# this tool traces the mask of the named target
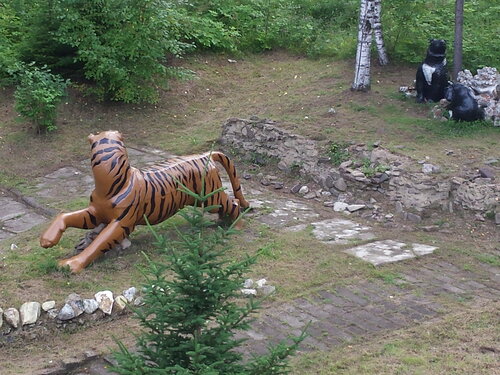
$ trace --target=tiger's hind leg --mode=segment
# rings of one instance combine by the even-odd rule
[[[92,242],[80,253],[70,258],[59,261],[59,266],[63,267],[65,266],[69,266],[72,272],[77,273],[81,271],[91,263],[115,245],[119,244],[127,235],[127,231],[132,232],[133,226],[128,228],[125,224],[115,220],[106,226]]]
[[[217,196],[216,200],[217,199],[220,205],[218,212],[219,214],[219,218],[223,219],[228,216],[232,223],[237,220],[240,215],[241,211],[241,206],[239,200],[236,198],[232,198],[224,192],[220,192]],[[242,220],[240,219],[235,226],[236,229],[242,229]]]

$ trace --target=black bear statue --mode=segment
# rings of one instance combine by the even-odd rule
[[[461,84],[454,84],[449,86],[448,86],[445,92],[445,98],[449,103],[447,107],[452,113],[452,118],[456,121],[475,121],[484,119],[484,110],[478,106],[477,100],[473,96],[469,88]]]
[[[429,45],[427,52],[427,55],[422,64],[417,68],[416,78],[417,102],[423,103],[427,101],[439,102],[445,96],[445,90],[448,85],[448,74],[446,66],[446,60],[445,56],[446,48],[446,41],[441,39],[431,39]]]

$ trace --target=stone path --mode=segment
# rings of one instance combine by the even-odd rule
[[[328,350],[334,346],[369,336],[381,331],[394,330],[437,317],[447,311],[442,298],[480,299],[498,301],[500,297],[500,274],[497,268],[485,265],[477,272],[465,271],[443,261],[431,262],[419,262],[419,269],[409,266],[393,284],[381,282],[361,281],[333,289],[323,289],[283,305],[270,307],[261,312],[251,330],[240,335],[248,339],[245,350],[255,354],[263,353],[269,344],[299,333],[309,323],[309,335],[303,343],[301,350]],[[310,226],[312,234],[320,241],[332,246],[353,244],[345,252],[376,265],[424,256],[433,252],[437,248],[424,244],[407,243],[391,240],[378,240],[372,228],[355,222],[326,208],[322,210],[314,209],[302,200],[281,195],[273,198],[268,192],[249,189],[246,194],[255,210],[252,214],[256,220],[280,230],[293,231],[304,230]],[[80,165],[62,168],[37,180],[36,187],[32,197],[49,206],[56,207],[62,202],[88,196],[94,185],[86,160]],[[13,239],[16,234],[27,230],[48,219],[28,205],[5,193],[0,198],[0,239]],[[94,358],[81,363],[73,364],[54,370],[46,370],[45,374],[101,375],[108,374],[106,359]],[[155,150],[138,150],[129,148],[129,154],[133,165],[142,166],[169,156]],[[231,190],[226,179],[224,184]]]

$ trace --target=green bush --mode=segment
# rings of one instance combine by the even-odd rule
[[[65,90],[69,82],[61,77],[53,74],[46,67],[38,68],[32,64],[28,65],[21,65],[17,73],[19,83],[14,94],[16,100],[15,105],[16,110],[24,117],[32,121],[35,125],[38,132],[47,131],[51,131],[56,129],[56,123],[57,106],[65,94]]]
[[[293,343],[270,348],[269,354],[242,362],[242,353],[236,350],[244,341],[235,337],[235,332],[249,329],[250,315],[258,306],[252,297],[244,304],[240,290],[245,276],[256,257],[246,257],[238,262],[226,258],[228,236],[234,233],[232,229],[213,228],[213,224],[205,218],[205,214],[216,207],[212,206],[199,208],[189,207],[179,212],[189,224],[187,231],[178,231],[178,242],[157,235],[158,245],[163,254],[164,261],[149,261],[149,265],[144,271],[147,281],[144,287],[144,305],[134,311],[144,331],[137,336],[137,352],[131,352],[119,342],[119,350],[115,355],[118,364],[111,370],[122,375],[150,374],[203,375],[275,375],[287,373],[286,359],[304,338],[304,334],[293,339]],[[214,193],[198,195],[183,189],[188,194],[194,197],[197,202],[205,202]]]

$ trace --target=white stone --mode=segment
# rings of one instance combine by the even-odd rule
[[[257,287],[260,288],[264,286],[267,282],[268,281],[264,278],[262,279],[261,279],[257,281],[256,282]]]
[[[347,206],[347,210],[350,212],[354,212],[365,208],[367,206],[363,204],[355,204],[353,205],[349,205]]]
[[[309,192],[309,188],[308,187],[304,185],[305,186],[303,186],[300,188],[298,193],[301,195],[304,195],[308,193]]]
[[[254,283],[255,282],[251,279],[246,279],[243,284],[243,288],[247,289],[252,287]]]
[[[354,240],[370,240],[375,238],[374,234],[370,232],[371,228],[366,226],[361,225],[352,221],[343,219],[329,219],[318,222],[314,222],[310,224],[314,227],[312,233],[317,240],[331,244],[347,244]]]
[[[132,287],[122,292],[123,295],[129,303],[133,301],[135,297],[137,290],[135,287]]]
[[[241,293],[244,295],[248,296],[253,295],[257,295],[257,293],[256,289],[255,289],[243,288],[245,289],[241,289]]]
[[[349,205],[347,203],[343,202],[342,202],[336,201],[333,206],[333,210],[336,212],[341,212],[346,210]]]
[[[3,323],[3,310],[4,309],[0,308],[0,328],[2,327]]]
[[[126,307],[128,303],[127,299],[124,296],[120,295],[116,297],[116,298],[114,301],[114,308],[116,312],[122,312]]]
[[[109,315],[112,313],[112,310],[114,302],[113,293],[110,291],[103,291],[96,293],[94,297],[100,307],[98,308],[106,314]]]
[[[50,300],[50,301],[43,302],[41,306],[42,310],[46,312],[54,308],[56,303],[54,300]]]
[[[84,312],[88,314],[93,314],[99,307],[99,306],[96,300],[94,299],[85,299],[83,300]]]
[[[40,316],[41,312],[41,306],[39,302],[25,302],[20,308],[20,314],[22,325],[32,324],[36,323],[36,322]]]
[[[125,238],[121,241],[120,246],[122,249],[123,250],[129,248],[131,245],[131,241],[127,238]]]
[[[18,310],[14,308],[9,308],[5,310],[3,314],[6,322],[12,326],[14,328],[18,328],[20,320],[20,316]]]
[[[432,253],[437,247],[414,243],[410,245],[404,243],[391,240],[387,240],[383,241],[378,241],[343,251],[376,265],[408,259]]]

